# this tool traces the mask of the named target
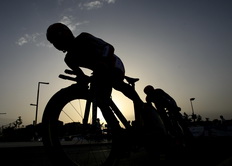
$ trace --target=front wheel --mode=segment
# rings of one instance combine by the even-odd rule
[[[43,116],[42,122],[43,128],[43,142],[48,151],[49,157],[52,163],[56,166],[92,166],[111,165],[113,166],[116,160],[112,146],[112,140],[109,132],[107,132],[107,129],[99,123],[93,126],[90,122],[83,124],[83,121],[86,103],[89,97],[89,91],[85,88],[81,88],[76,85],[71,86],[63,89],[56,93],[49,101],[44,111]]]

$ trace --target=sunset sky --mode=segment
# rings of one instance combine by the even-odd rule
[[[0,45],[1,50],[0,71],[1,82],[0,87],[0,113],[6,113],[0,115],[0,126],[7,124],[14,121],[21,115],[24,125],[32,124],[35,117],[35,107],[29,105],[35,103],[36,99],[38,82],[49,82],[49,85],[40,85],[40,94],[38,122],[41,122],[41,118],[45,105],[53,94],[60,89],[73,83],[57,78],[67,67],[64,61],[64,54],[53,47],[46,39],[46,30],[49,25],[56,22],[63,22],[71,28],[75,36],[83,32],[88,32],[112,44],[115,48],[115,52],[123,61],[126,68],[126,76],[141,78],[135,87],[143,101],[146,99],[142,89],[149,84],[162,89],[173,97],[184,113],[191,114],[190,98],[195,98],[193,105],[195,113],[201,115],[203,119],[208,118],[212,120],[222,115],[227,119],[232,119],[232,75],[232,0],[227,0],[46,0],[1,0],[0,5],[0,32],[1,36]],[[126,115],[131,119],[133,111],[125,99],[117,93],[115,99],[126,112]]]

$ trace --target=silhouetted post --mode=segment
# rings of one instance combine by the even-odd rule
[[[39,98],[40,84],[50,84],[47,82],[38,82],[37,96],[37,99],[36,104],[29,104],[32,106],[36,106],[36,111],[34,125],[37,125],[37,120],[38,110]]]
[[[196,117],[194,113],[194,111],[192,101],[196,99],[194,98],[190,98],[190,100],[192,111],[192,118],[194,121],[195,122]]]

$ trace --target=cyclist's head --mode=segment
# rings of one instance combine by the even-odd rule
[[[75,37],[74,36],[71,30],[65,25],[61,23],[55,23],[51,25],[50,25],[47,30],[46,37],[47,35],[47,40],[53,44],[57,49],[66,52],[68,48]]]
[[[150,85],[147,85],[144,89],[144,93],[146,94],[150,94],[154,91],[154,87]]]

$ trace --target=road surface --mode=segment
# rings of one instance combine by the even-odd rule
[[[217,166],[224,161],[226,161],[223,166],[232,166],[232,137],[215,137],[211,138],[203,137],[195,140],[192,147],[191,151],[186,158],[181,158],[184,156],[180,156],[180,160],[185,160],[185,165],[188,166]],[[0,143],[0,165],[3,166],[32,166],[52,166],[43,146],[41,142],[14,142],[10,143]],[[139,156],[135,156],[135,158],[132,158],[131,161],[137,161]],[[124,162],[123,166],[127,166]]]

